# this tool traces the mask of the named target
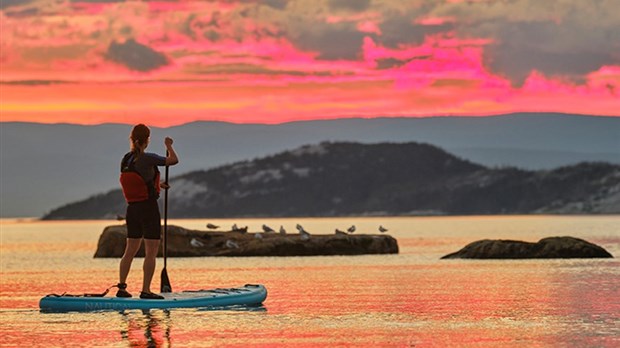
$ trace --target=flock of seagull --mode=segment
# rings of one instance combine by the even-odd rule
[[[300,236],[301,240],[306,241],[310,239],[311,234],[306,230],[300,224],[296,224],[296,228]],[[263,233],[260,232],[255,233],[255,239],[262,239],[264,233],[276,233],[276,230],[264,224],[262,226]],[[335,228],[335,235],[346,235],[354,233],[356,230],[356,226],[352,225],[345,231]],[[233,232],[243,233],[247,233],[248,229],[248,226],[240,227],[236,225],[238,224],[233,224],[230,231]],[[239,248],[238,243],[230,239],[226,241],[225,246],[230,249],[234,249]],[[211,230],[216,230],[220,228],[220,226],[209,223],[205,226]],[[280,235],[285,235],[288,233],[282,225],[281,225],[278,231]],[[379,232],[384,233],[389,230],[380,225],[378,228]],[[194,246],[199,246],[197,245],[191,244]]]
[[[238,227],[237,224],[233,224],[231,228],[231,232],[247,233],[248,229],[248,226]],[[335,234],[353,234],[356,230],[356,226],[352,225],[345,232],[337,228],[335,230]],[[310,233],[303,228],[300,224],[296,224],[296,228],[301,235],[310,235]],[[263,223],[262,228],[264,233],[277,233],[274,229],[264,224]],[[220,228],[220,226],[209,223],[205,226],[211,230],[216,230]],[[284,235],[288,234],[283,226],[281,225],[279,229],[279,234]],[[378,228],[379,232],[384,233],[389,230],[380,225]]]

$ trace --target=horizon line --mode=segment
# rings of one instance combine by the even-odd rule
[[[184,126],[199,123],[214,123],[236,125],[251,125],[274,126],[299,123],[340,121],[347,120],[366,120],[407,119],[429,119],[452,118],[475,119],[496,118],[516,116],[557,116],[580,117],[603,118],[620,118],[620,114],[616,115],[591,114],[579,113],[554,112],[538,111],[529,111],[519,112],[515,112],[480,114],[475,115],[469,114],[466,115],[452,114],[420,116],[417,115],[405,116],[400,115],[396,116],[354,116],[348,117],[318,118],[298,119],[289,121],[275,122],[237,122],[229,120],[194,120],[187,122],[162,126],[151,124],[148,127],[164,129]],[[48,122],[41,122],[10,120],[8,121],[0,120],[0,124],[6,124],[10,123],[17,124],[50,125],[89,126],[122,125],[134,125],[136,122],[128,123],[111,122],[95,123]]]

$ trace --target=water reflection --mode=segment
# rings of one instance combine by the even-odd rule
[[[138,310],[127,310],[119,312],[121,320],[120,329],[121,339],[130,347],[170,347],[172,339],[173,313],[178,310],[176,318],[177,323],[186,321],[190,317],[201,318],[194,316],[201,312],[267,312],[266,306],[261,305],[256,306],[237,306],[215,307],[208,307],[192,309],[174,309],[168,310],[164,309]],[[184,336],[183,332],[192,327],[192,324],[187,323],[185,329],[181,328],[177,335]],[[190,329],[190,331],[198,330],[202,325],[198,327]]]
[[[169,310],[139,310],[131,311],[127,310],[120,313],[122,321],[120,334],[123,340],[127,342],[129,347],[171,347],[171,314]]]
[[[397,255],[374,255],[345,257],[231,258],[174,258],[171,265],[176,289],[210,288],[260,282],[270,290],[264,308],[226,308],[222,310],[189,308],[142,311],[138,310],[41,314],[38,309],[38,300],[47,293],[99,292],[102,285],[116,281],[118,259],[92,259],[99,234],[106,223],[77,222],[74,227],[49,223],[3,225],[0,265],[0,347],[123,347],[203,347],[290,346],[301,347],[332,346],[405,347],[412,346],[557,347],[620,347],[620,263],[616,260],[438,260],[441,256],[459,249],[470,241],[487,238],[507,238],[534,241],[550,235],[570,235],[601,244],[617,257],[620,253],[619,216],[608,217],[554,217],[394,218],[388,223],[371,219],[350,221],[343,219],[291,220],[289,225],[299,222],[311,230],[321,231],[331,226],[345,226],[354,222],[360,231],[386,223],[399,242],[401,253]],[[280,225],[280,221],[246,220],[243,225]],[[196,229],[204,228],[205,221],[195,220]],[[33,245],[45,235],[45,246]]]
[[[250,312],[267,312],[267,308],[262,304],[258,305],[235,305],[231,306],[211,307],[203,307],[195,309],[198,311],[227,311]]]

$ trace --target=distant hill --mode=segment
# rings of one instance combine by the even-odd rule
[[[237,124],[218,122],[199,122],[163,129],[154,127],[150,151],[163,153],[162,137],[167,135],[172,136],[181,159],[181,164],[170,172],[172,176],[265,156],[308,144],[315,144],[325,141],[349,141],[363,143],[396,142],[424,142],[443,148],[459,157],[487,166],[511,166],[530,170],[547,169],[579,163],[599,161],[620,164],[620,117],[604,117],[538,113],[483,117],[382,118],[368,119],[348,119],[295,122],[275,125]],[[118,168],[120,159],[128,148],[129,125],[108,124],[93,126],[85,126],[62,124],[0,123],[0,217],[25,216],[40,216],[54,207],[118,187]]]
[[[325,142],[317,145],[311,145],[250,161],[243,161],[209,170],[194,171],[177,177],[171,181],[169,212],[175,218],[236,217],[338,216],[361,215],[493,214],[566,213],[578,214],[593,213],[620,213],[620,166],[603,163],[586,163],[550,170],[530,171],[513,168],[490,168],[461,159],[432,145],[416,143],[393,143],[365,144],[344,142],[332,143]],[[86,219],[109,218],[124,214],[125,205],[120,190],[112,191],[58,208],[46,215],[43,219]]]

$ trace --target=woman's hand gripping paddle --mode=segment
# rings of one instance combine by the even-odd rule
[[[167,293],[172,292],[170,281],[167,272],[167,238],[168,240],[167,231],[167,223],[168,201],[168,191],[169,187],[168,183],[169,171],[169,167],[167,164],[165,167],[165,176],[164,209],[164,244],[163,248],[164,264],[164,268],[162,269],[160,287],[161,285],[160,292],[163,293]],[[168,156],[168,150],[165,155]]]

